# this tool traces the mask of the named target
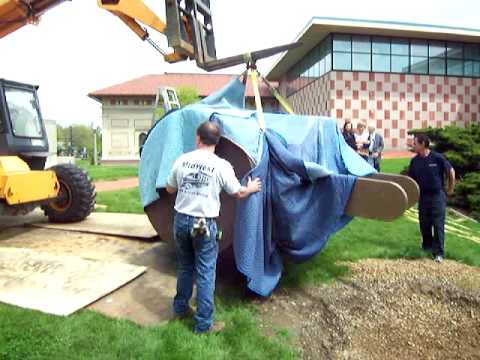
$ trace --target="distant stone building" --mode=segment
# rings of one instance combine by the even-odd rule
[[[89,93],[89,97],[102,103],[102,162],[137,162],[139,158],[139,149],[145,138],[148,131],[154,123],[153,115],[155,98],[158,90],[161,86],[178,87],[186,86],[195,88],[202,99],[220,89],[237,75],[212,74],[166,73],[158,75],[149,75]],[[261,86],[262,101],[265,111],[277,111],[279,107],[277,102],[265,86]],[[255,108],[253,88],[247,83],[246,100],[246,107]]]

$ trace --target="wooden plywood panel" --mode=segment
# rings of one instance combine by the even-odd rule
[[[146,215],[136,214],[106,213],[92,213],[88,218],[80,222],[74,223],[49,223],[45,221],[32,224],[33,226],[68,231],[74,231],[119,236],[149,239],[158,236]]]
[[[13,248],[0,248],[0,301],[8,304],[52,314],[65,316],[69,315],[117,289],[145,272],[147,268],[118,262],[108,262],[89,260],[73,256],[54,255],[27,249]]]

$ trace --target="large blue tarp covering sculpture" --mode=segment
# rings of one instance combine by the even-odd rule
[[[158,189],[164,188],[172,165],[181,154],[194,150],[196,127],[206,120],[217,122],[222,130],[222,135],[242,147],[254,161],[255,167],[241,180],[244,184],[248,176],[261,178],[263,182],[263,191],[237,203],[233,242],[236,268],[246,276],[249,289],[262,296],[268,296],[278,283],[282,272],[282,255],[298,262],[306,261],[322,249],[331,235],[346,225],[351,220],[344,213],[357,176],[365,176],[376,171],[345,143],[334,118],[265,113],[266,131],[259,128],[256,111],[244,109],[244,84],[238,80],[232,80],[224,89],[200,102],[170,113],[157,123],[150,133],[144,146],[139,170],[141,195],[144,207],[159,199]]]

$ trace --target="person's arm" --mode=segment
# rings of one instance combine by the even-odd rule
[[[166,191],[170,194],[174,194],[176,193],[178,189],[176,187],[172,187],[168,185],[166,187]]]
[[[448,171],[448,188],[447,193],[450,197],[451,196],[455,193],[454,192],[456,182],[456,178],[455,171],[453,167],[452,168],[451,166],[450,171]]]
[[[261,191],[261,180],[258,178],[253,179],[253,180],[249,177],[248,179],[247,186],[241,186],[239,191],[231,195],[235,197],[235,198],[240,199],[245,198],[254,193]]]
[[[170,194],[174,194],[176,193],[178,188],[177,177],[178,159],[174,164],[167,180],[166,189],[166,191]]]
[[[379,144],[377,152],[378,152],[380,156],[383,152],[384,148],[384,140],[382,135],[378,134],[377,135],[379,140]]]
[[[417,182],[417,181],[413,168],[413,158],[410,162],[410,163],[408,167],[408,171],[407,175],[413,179]]]
[[[252,194],[261,191],[261,182],[259,178],[252,180],[249,176],[247,186],[242,186],[238,180],[236,176],[233,168],[231,164],[224,160],[223,167],[221,174],[221,179],[222,189],[230,195],[238,199],[241,199],[247,197]]]
[[[454,194],[454,192],[456,181],[456,174],[454,169],[450,162],[441,154],[440,153],[440,158],[442,163],[438,165],[442,165],[446,176],[447,176],[448,180],[447,194],[450,196]]]
[[[383,138],[380,134],[376,134],[375,137],[375,142],[374,151],[372,155],[375,158],[380,158],[384,148],[384,143]]]

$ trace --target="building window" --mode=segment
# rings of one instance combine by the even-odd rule
[[[453,43],[449,42],[447,45],[447,53],[446,51],[447,59],[447,75],[460,76],[464,75],[463,68],[463,44],[459,43]]]
[[[292,67],[287,76],[287,97],[332,70],[345,71],[369,71],[387,73],[404,73],[476,77],[480,77],[480,44],[473,44],[420,39],[413,39],[379,36],[367,36],[344,34],[334,34],[328,36],[300,61]]]
[[[444,42],[436,41],[429,41],[429,74],[436,75],[446,75],[446,45]]]
[[[466,44],[464,48],[464,60],[465,58],[464,67],[464,76],[480,77],[480,44]]]
[[[352,70],[357,71],[371,71],[371,42],[369,36],[352,36]]]
[[[372,40],[372,70],[375,72],[391,72],[391,61],[390,57],[391,51],[391,46],[390,39],[378,37],[374,37]]]
[[[299,62],[292,68],[290,70],[287,75],[287,95],[289,96],[295,92],[306,86],[331,70],[331,53],[332,55],[331,46],[332,38],[329,36],[315,47]]]
[[[391,46],[391,71],[398,73],[406,73],[410,72],[409,61],[410,54],[409,43],[408,39],[392,39]]]
[[[412,40],[410,44],[410,55],[411,53],[410,62],[410,71],[415,74],[428,74],[428,42],[425,40]]]
[[[139,146],[139,147],[140,152],[147,138],[147,134],[142,132],[142,133],[139,134],[138,142]]]
[[[343,35],[335,34],[333,38],[333,70],[345,70],[347,71],[352,70],[352,40],[350,35]]]

